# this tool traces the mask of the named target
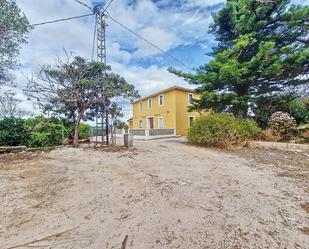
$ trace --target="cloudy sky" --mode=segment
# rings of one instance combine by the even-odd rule
[[[210,57],[205,55],[215,44],[213,37],[208,34],[208,26],[212,21],[211,14],[221,8],[226,1],[222,0],[114,0],[108,9],[111,16],[121,23],[125,25],[191,67],[196,67],[209,61]],[[174,85],[188,86],[184,81],[167,72],[167,67],[172,66],[179,69],[188,70],[187,68],[168,57],[110,20],[107,20],[108,24],[107,31],[107,61],[115,72],[125,77],[128,82],[134,84],[142,96],[149,94]],[[21,67],[16,76],[20,90],[23,86],[25,81],[23,74],[37,72],[40,66],[44,64],[53,64],[58,56],[64,56],[63,48],[76,54],[91,59],[91,54],[94,25],[94,16],[80,19],[36,27],[29,35],[28,43],[22,47],[20,58]],[[17,0],[17,3],[32,24],[40,22],[90,13],[88,9],[72,0]],[[94,2],[105,4],[106,0],[79,0],[93,7]],[[24,108],[31,109],[31,104],[24,99]],[[130,116],[130,107],[125,105],[126,117]],[[303,3],[308,0],[299,0]]]

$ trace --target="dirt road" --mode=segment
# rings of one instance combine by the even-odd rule
[[[309,195],[308,188],[309,156],[302,154],[245,149],[237,152],[194,147],[187,145],[181,138],[151,141],[140,141],[135,143],[136,149],[107,152],[86,148],[82,149],[64,148],[41,154],[0,155],[0,248],[23,248],[122,249],[179,248],[183,249],[218,248],[309,248]]]

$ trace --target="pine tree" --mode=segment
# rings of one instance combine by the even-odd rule
[[[203,93],[199,103],[200,108],[206,108],[221,112],[231,112],[238,117],[247,116],[249,107],[254,104],[255,98],[276,92],[279,93],[289,88],[308,83],[309,47],[309,38],[308,34],[309,26],[309,6],[292,6],[289,0],[275,0],[266,2],[254,0],[228,0],[226,5],[217,13],[213,15],[214,22],[210,27],[210,31],[215,37],[218,43],[213,52],[214,59],[207,64],[198,68],[195,73],[186,73],[170,68],[169,71],[183,78],[192,84],[201,85],[198,89]]]

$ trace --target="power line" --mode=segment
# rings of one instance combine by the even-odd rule
[[[43,22],[29,25],[31,27],[40,26],[42,25],[55,23],[69,20],[76,19],[77,19],[90,16],[94,15],[94,13],[90,13],[92,14],[88,14],[77,16],[67,18],[59,19],[56,20]]]
[[[118,21],[116,20],[107,12],[109,18],[116,23],[125,29],[141,39],[152,46],[157,49],[163,53],[167,56],[171,58],[175,61],[191,70],[193,70],[193,68],[185,63],[181,61],[172,55],[171,55],[153,43],[140,35],[134,31],[122,24]]]
[[[110,0],[110,1],[106,7],[105,8],[103,12],[104,13],[105,13],[114,0]]]
[[[86,4],[78,0],[72,0],[86,7],[92,11],[92,8]]]
[[[114,0],[110,0],[110,1],[103,11],[103,13],[107,13],[110,19],[128,31],[141,39],[145,42],[149,44],[169,57],[180,64],[191,70],[193,70],[193,68],[167,52],[162,49],[161,48],[132,30],[113,18],[107,11],[107,10]],[[95,13],[90,13],[92,14],[88,14],[77,16],[66,18],[59,19],[51,21],[42,22],[29,25],[30,27],[34,27],[49,24],[76,19],[82,18],[90,16],[95,15]],[[95,38],[93,39],[92,57],[93,59],[94,50]],[[89,6],[77,0],[73,0],[75,1],[91,9]],[[94,31],[94,37],[95,37],[95,33],[96,31]],[[96,30],[96,26],[95,29]]]

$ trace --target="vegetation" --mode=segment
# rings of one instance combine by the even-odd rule
[[[12,146],[25,145],[27,142],[29,138],[29,133],[26,128],[25,123],[23,119],[11,117],[8,117],[1,120],[0,121],[0,146]]]
[[[286,112],[295,118],[297,124],[301,124],[309,122],[309,98],[297,98],[292,95],[274,95],[270,96],[259,97],[255,103],[256,104],[253,108],[255,115],[255,119],[258,124],[261,128],[267,128],[272,114],[278,111]]]
[[[37,116],[24,120],[25,119],[11,117],[2,119],[0,121],[0,146],[13,146],[24,145],[30,147],[48,147],[53,146],[62,145],[64,140],[71,137],[72,133],[74,130],[74,124],[63,119],[53,117],[49,118],[42,116]],[[82,123],[80,125],[79,138],[84,139],[89,138],[90,134],[90,125]]]
[[[25,115],[27,113],[26,112],[21,110],[18,105],[21,101],[17,98],[15,97],[16,93],[12,91],[5,91],[1,93],[0,94],[0,118],[11,117],[21,117]]]
[[[32,147],[44,147],[61,145],[63,143],[63,139],[69,136],[72,130],[71,124],[65,124],[63,120],[55,118],[47,118],[43,116],[37,116],[32,118],[27,119],[25,123],[26,124],[26,128],[30,136],[27,142],[27,146]]]
[[[218,44],[213,50],[214,59],[197,69],[194,74],[183,72],[170,68],[169,71],[183,78],[192,84],[200,85],[198,89],[203,95],[198,102],[198,109],[211,109],[215,111],[232,113],[237,117],[247,117],[249,108],[253,109],[258,97],[266,96],[275,92],[282,93],[309,82],[303,77],[298,77],[308,72],[309,52],[308,44],[309,38],[307,34],[309,10],[309,6],[292,6],[289,0],[264,1],[248,0],[230,1],[218,12],[214,16],[214,23],[209,30],[216,38]]]
[[[254,122],[248,119],[237,119],[231,115],[214,113],[210,113],[199,118],[194,121],[192,126],[189,131],[188,136],[188,141],[193,144],[202,145],[214,146],[221,147],[227,147],[239,144],[249,139],[253,139],[260,131],[260,130]]]
[[[295,135],[296,127],[296,120],[287,113],[281,112],[276,112],[272,114],[269,124],[269,128],[274,134],[278,135],[278,137],[286,139],[289,138],[293,137],[294,133]]]
[[[117,129],[126,130],[124,131],[128,132],[129,128],[128,124],[125,122],[120,120],[116,120],[114,123],[114,124]]]
[[[293,116],[298,124],[309,123],[309,98],[302,98],[304,99],[297,98],[288,103],[288,112],[289,112],[291,116]]]
[[[74,122],[75,126],[73,140],[74,147],[78,147],[78,138],[81,121],[93,118],[95,111],[99,104],[108,114],[110,108],[114,110],[113,98],[120,97],[126,98],[137,97],[138,94],[133,85],[127,83],[125,79],[118,75],[111,72],[111,68],[99,62],[94,61],[90,62],[81,57],[76,57],[71,61],[69,57],[66,62],[59,61],[56,65],[43,66],[35,78],[30,78],[28,84],[26,94],[31,98],[35,99],[43,110],[63,114]]]
[[[0,84],[8,83],[9,79],[9,75],[8,71],[16,68],[17,62],[16,57],[19,55],[20,45],[26,42],[26,35],[30,30],[28,19],[26,17],[17,6],[16,1],[10,0],[1,0],[0,3],[0,52]]]
[[[87,124],[83,123],[81,123],[80,126],[79,135],[79,139],[86,139],[90,137],[91,130],[91,126]]]

